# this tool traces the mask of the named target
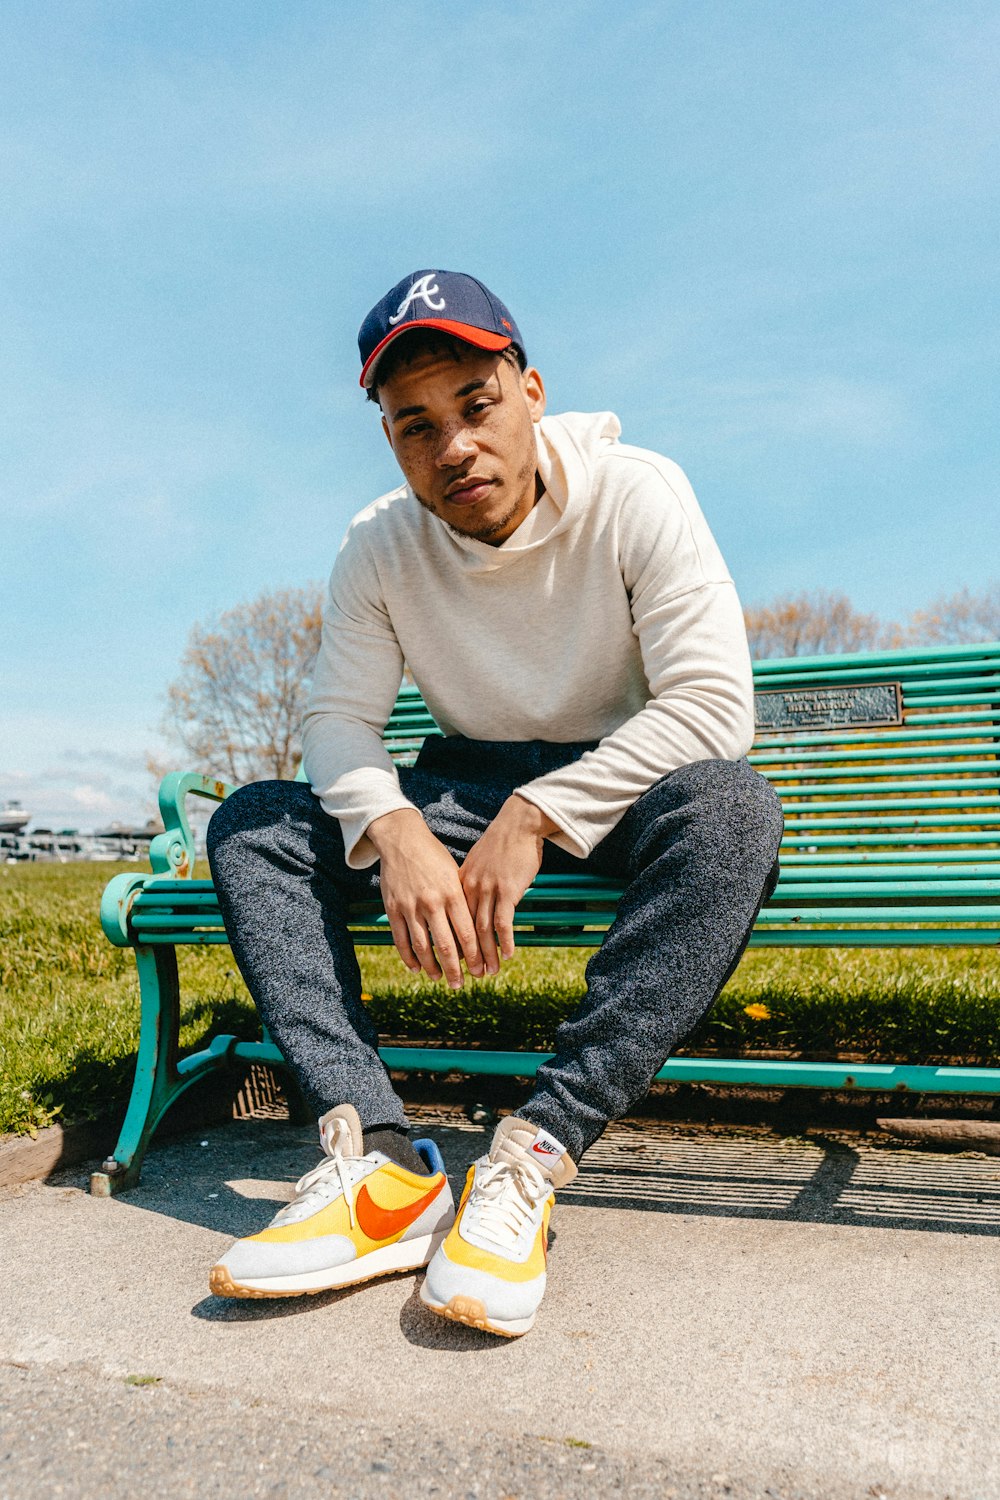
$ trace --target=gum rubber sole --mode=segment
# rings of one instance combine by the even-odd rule
[[[479,1299],[464,1295],[455,1295],[445,1304],[435,1304],[421,1298],[428,1310],[446,1319],[486,1332],[508,1338],[519,1337],[528,1332],[534,1323],[534,1317],[506,1326],[490,1321],[484,1305]]]
[[[314,1288],[301,1293],[290,1293],[286,1291],[271,1291],[242,1286],[232,1280],[224,1266],[216,1265],[209,1273],[209,1291],[217,1296],[235,1298],[267,1298],[286,1297],[292,1295],[316,1295],[325,1288]]]

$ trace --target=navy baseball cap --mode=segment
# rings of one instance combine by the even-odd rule
[[[508,308],[477,279],[464,273],[419,269],[396,284],[368,314],[360,329],[358,339],[362,362],[361,385],[368,389],[374,384],[377,361],[393,339],[415,328],[437,329],[483,350],[500,351],[514,345],[524,357],[523,340]]]

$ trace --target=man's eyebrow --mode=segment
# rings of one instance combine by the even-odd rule
[[[461,398],[486,387],[489,381],[485,379],[477,378],[466,383],[455,392],[456,397]],[[427,408],[421,405],[410,405],[399,409],[392,417],[393,422],[398,422],[412,416],[423,414]]]

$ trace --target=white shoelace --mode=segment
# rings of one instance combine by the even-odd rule
[[[516,1243],[525,1227],[534,1220],[539,1206],[552,1193],[551,1185],[534,1165],[527,1162],[512,1166],[502,1161],[488,1165],[479,1171],[467,1205],[475,1230],[484,1238],[490,1240],[501,1250],[509,1249]]]
[[[305,1197],[318,1191],[323,1191],[323,1196],[331,1200],[342,1192],[347,1204],[351,1228],[356,1226],[354,1198],[355,1184],[351,1168],[355,1164],[338,1154],[322,1161],[297,1181],[293,1206],[298,1206]],[[338,1185],[338,1192],[329,1192],[330,1188]]]
[[[355,1192],[356,1180],[367,1173],[368,1164],[363,1158],[345,1157],[341,1151],[348,1132],[345,1127],[337,1130],[325,1140],[325,1148],[329,1153],[313,1168],[297,1181],[293,1201],[274,1218],[276,1223],[290,1216],[291,1211],[300,1209],[309,1195],[315,1195],[321,1200],[332,1201],[342,1193],[347,1203],[350,1227],[356,1227]]]

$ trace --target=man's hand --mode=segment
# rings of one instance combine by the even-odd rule
[[[511,958],[514,953],[513,919],[516,906],[537,874],[542,861],[544,838],[557,831],[558,826],[533,804],[515,793],[504,804],[496,818],[471,850],[460,870],[460,878],[487,973],[496,975],[500,966],[497,943],[503,958]]]
[[[366,831],[380,857],[380,891],[398,953],[411,973],[423,969],[432,980],[444,977],[452,988],[462,988],[461,955],[473,975],[481,978],[485,965],[456,861],[430,830],[417,809],[401,809],[374,820]]]

